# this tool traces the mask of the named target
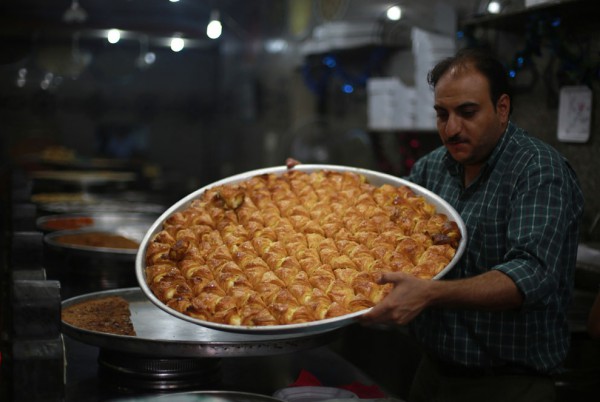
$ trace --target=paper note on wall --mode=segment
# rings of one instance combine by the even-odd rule
[[[586,86],[566,86],[561,88],[559,102],[558,129],[558,140],[565,142],[572,142],[583,143],[588,141],[590,136],[592,105],[592,91]]]

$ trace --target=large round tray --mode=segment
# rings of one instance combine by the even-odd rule
[[[194,199],[198,198],[208,189],[219,185],[239,183],[257,175],[274,173],[281,174],[289,169],[285,166],[280,166],[250,171],[229,177],[203,187],[184,197],[169,208],[155,221],[146,234],[138,250],[136,258],[136,274],[139,285],[150,301],[163,310],[174,316],[193,323],[218,330],[257,334],[272,333],[303,333],[335,329],[355,322],[357,317],[369,311],[368,309],[333,318],[299,324],[264,326],[238,326],[214,323],[193,318],[168,307],[155,296],[147,284],[145,272],[145,256],[149,241],[162,229],[163,222],[174,213],[186,209]],[[466,247],[466,227],[463,220],[455,209],[438,195],[420,186],[406,180],[390,175],[366,169],[336,165],[300,164],[292,169],[308,172],[323,170],[343,172],[352,172],[363,175],[369,183],[378,186],[385,184],[390,184],[396,186],[408,186],[417,194],[421,195],[436,208],[438,212],[446,214],[450,220],[455,221],[459,228],[462,236],[459,246],[452,261],[437,275],[432,279],[438,279],[442,277],[453,268],[461,257]]]
[[[139,288],[128,288],[96,292],[70,298],[62,302],[63,309],[81,302],[119,295],[129,302],[132,322],[137,336],[118,335],[87,330],[62,322],[62,332],[72,338],[91,345],[110,350],[157,358],[226,357],[263,356],[292,352],[320,346],[332,341],[338,332],[326,331],[320,333],[275,335],[249,334],[240,334],[215,330],[178,319],[153,305]]]

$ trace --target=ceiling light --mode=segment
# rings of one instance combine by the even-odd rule
[[[111,29],[108,31],[107,38],[108,42],[112,44],[119,42],[121,35],[119,30],[117,29]]]
[[[177,52],[181,51],[184,47],[185,45],[184,40],[180,37],[176,36],[171,39],[170,47],[172,51]]]
[[[387,18],[392,21],[396,21],[400,20],[402,15],[402,11],[400,7],[398,6],[392,6],[387,10],[386,15]]]
[[[499,1],[490,1],[488,4],[487,11],[491,14],[496,14],[500,13],[501,9],[501,5]]]
[[[211,12],[210,22],[208,23],[206,31],[207,36],[211,39],[216,39],[220,37],[222,33],[222,25],[219,18],[219,13],[216,9]]]
[[[80,6],[78,0],[72,0],[70,7],[63,13],[63,21],[69,23],[82,23],[86,21],[88,16],[87,12]]]

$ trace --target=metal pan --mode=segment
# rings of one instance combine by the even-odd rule
[[[173,393],[162,395],[158,395],[135,397],[116,400],[112,402],[283,402],[283,400],[259,394],[233,391],[191,391],[189,392]]]
[[[159,215],[165,211],[165,206],[159,203],[142,201],[132,201],[121,199],[101,197],[85,193],[61,193],[65,195],[65,199],[61,200],[42,202],[36,194],[33,201],[38,210],[41,214],[72,213],[70,214],[81,213],[97,213],[95,212],[105,213],[109,212],[114,213],[124,213],[128,212],[135,213],[143,213]],[[69,198],[69,194],[73,194],[73,198]],[[52,194],[47,198],[52,199]],[[82,194],[80,198],[76,196]]]
[[[148,245],[153,236],[161,230],[164,221],[176,212],[186,209],[193,200],[197,198],[208,189],[220,185],[238,183],[257,175],[266,174],[283,174],[288,168],[284,166],[280,166],[249,171],[227,178],[201,188],[181,199],[163,213],[151,227],[142,241],[136,257],[136,273],[139,285],[148,298],[160,308],[174,316],[193,323],[219,330],[246,333],[250,334],[305,333],[315,331],[330,330],[346,326],[356,321],[356,317],[366,313],[369,309],[334,318],[299,324],[264,326],[236,326],[209,322],[193,318],[168,307],[157,298],[146,283],[145,270],[145,256]],[[396,186],[408,186],[417,194],[422,196],[436,208],[438,212],[446,214],[449,218],[457,224],[462,234],[462,238],[452,261],[437,275],[433,279],[439,279],[455,266],[465,250],[467,237],[464,221],[453,207],[439,196],[427,189],[406,180],[386,174],[366,169],[336,165],[300,164],[292,169],[308,172],[323,170],[342,172],[352,172],[363,175],[369,183],[378,186],[385,184],[390,184]]]
[[[111,212],[102,213],[102,212],[92,213],[83,214],[54,214],[39,217],[36,221],[36,227],[42,232],[47,233],[62,230],[76,230],[85,228],[103,230],[114,230],[118,232],[129,231],[130,228],[138,228],[145,233],[160,214],[125,213]]]
[[[65,308],[86,301],[99,299],[112,296],[120,296],[129,302],[132,322],[137,335],[133,336],[120,335],[91,331],[73,326],[63,321],[62,326],[63,333],[77,340],[100,348],[158,358],[163,357],[175,358],[180,357],[221,357],[264,356],[297,351],[324,345],[332,341],[338,332],[304,333],[282,335],[260,334],[240,334],[215,330],[179,319],[156,307],[139,288],[128,288],[96,292],[74,297],[63,301],[61,307]]]
[[[42,170],[31,173],[32,193],[47,192],[87,191],[102,192],[128,189],[137,179],[137,175],[133,172],[102,170],[80,171],[82,170]]]
[[[135,286],[137,282],[135,271],[135,261],[137,248],[123,248],[92,246],[72,244],[59,240],[62,235],[77,236],[93,233],[122,236],[135,242],[139,245],[149,227],[148,223],[141,225],[124,226],[109,228],[88,228],[73,230],[56,231],[45,234],[43,239],[44,255],[44,262],[48,278],[61,281],[61,295],[63,299],[89,292]]]

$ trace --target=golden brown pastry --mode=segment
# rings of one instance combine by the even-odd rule
[[[385,271],[403,271],[422,278],[431,278],[441,271],[453,258],[461,238],[458,226],[406,186],[397,187],[387,184],[378,187],[367,183],[364,176],[349,172],[319,171],[308,173],[291,169],[282,174],[262,174],[240,183],[217,186],[207,190],[185,209],[170,216],[150,242],[146,251],[146,280],[151,290],[162,302],[178,311],[201,320],[230,325],[259,326],[295,324],[336,317],[372,307],[386,296],[392,285],[377,285],[377,278]]]

